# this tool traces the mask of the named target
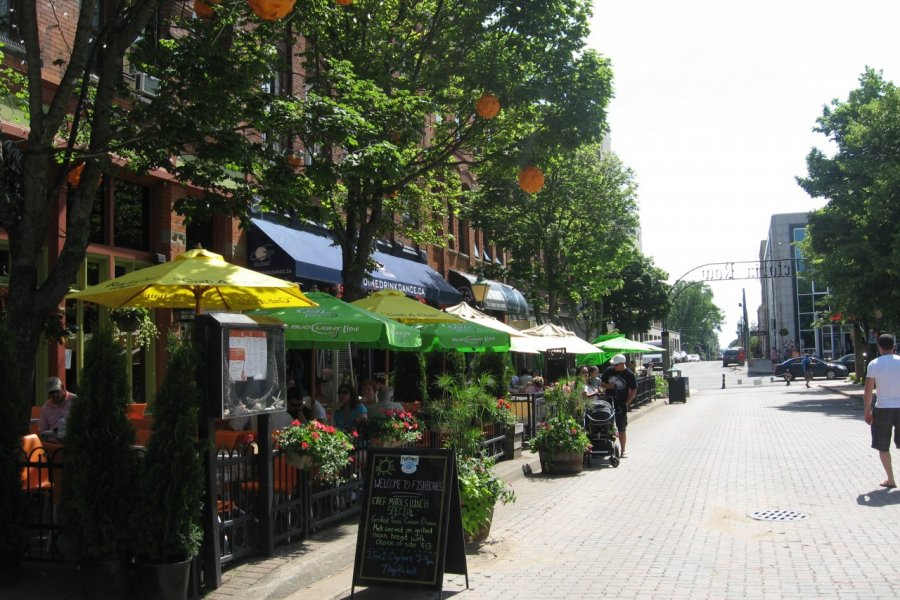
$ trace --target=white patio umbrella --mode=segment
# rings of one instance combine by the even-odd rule
[[[521,330],[516,329],[491,316],[472,307],[464,302],[443,309],[449,313],[468,321],[476,323],[489,328],[508,333],[510,337],[510,352],[537,354],[541,352],[541,344],[535,341],[532,337],[527,335]]]
[[[562,327],[549,323],[521,331],[532,337],[541,347],[542,351],[555,348],[564,348],[567,354],[587,354],[596,353],[599,348],[576,336],[575,333]]]

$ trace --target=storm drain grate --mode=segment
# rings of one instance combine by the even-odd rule
[[[771,509],[767,510],[757,511],[748,514],[748,516],[756,520],[769,521],[795,521],[804,520],[808,517],[805,513],[789,510],[780,510]]]

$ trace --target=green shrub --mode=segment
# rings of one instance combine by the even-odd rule
[[[137,494],[136,463],[131,450],[134,440],[134,430],[127,416],[128,391],[125,356],[108,327],[94,333],[86,346],[84,368],[81,374],[78,398],[74,401],[66,422],[65,453],[61,510],[61,551],[72,560],[109,560],[130,558],[131,545],[130,534]]]
[[[190,342],[180,340],[172,336],[168,345],[169,359],[164,378],[155,400],[153,430],[148,444],[140,480],[139,518],[135,520],[136,555],[142,560],[159,564],[180,562],[197,555],[202,537],[200,523],[203,489],[203,474],[198,437],[198,416],[201,398],[197,373],[201,360],[198,353]]]
[[[658,374],[654,376],[655,382],[655,386],[656,394],[657,398],[668,397],[668,382],[664,376]]]
[[[473,368],[473,374],[476,378],[480,375],[487,375],[491,377],[493,383],[490,387],[491,394],[496,398],[504,397],[508,394],[507,383],[510,379],[512,370],[508,365],[508,353],[486,352],[477,355]]]
[[[424,401],[426,397],[425,361],[422,352],[398,352],[391,380],[393,384],[394,394],[394,400],[398,402],[407,402]]]
[[[463,528],[467,534],[474,535],[483,527],[490,523],[494,507],[497,502],[506,503],[515,501],[515,493],[509,484],[494,473],[492,469],[494,461],[479,457],[463,456],[457,455],[457,466],[459,478]]]

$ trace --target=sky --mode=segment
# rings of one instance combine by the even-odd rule
[[[670,275],[670,283],[701,278],[690,270],[707,263],[756,260],[772,214],[809,211],[822,207],[826,200],[810,198],[796,183],[795,176],[806,176],[805,158],[814,146],[831,155],[835,147],[822,135],[812,131],[823,107],[835,99],[845,100],[867,66],[883,71],[886,79],[900,85],[900,2],[894,0],[759,0],[749,4],[718,0],[595,0],[589,46],[611,59],[615,94],[608,111],[611,149],[636,173],[644,253]],[[761,299],[758,279],[708,283],[725,318],[719,338],[723,348],[735,339],[745,292],[752,324]]]

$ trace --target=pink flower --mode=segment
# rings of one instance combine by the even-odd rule
[[[309,444],[308,443],[304,441],[305,442],[301,442],[301,449],[306,450],[309,448]]]
[[[291,426],[297,427],[295,426],[300,426],[300,421],[295,419],[291,422]]]

